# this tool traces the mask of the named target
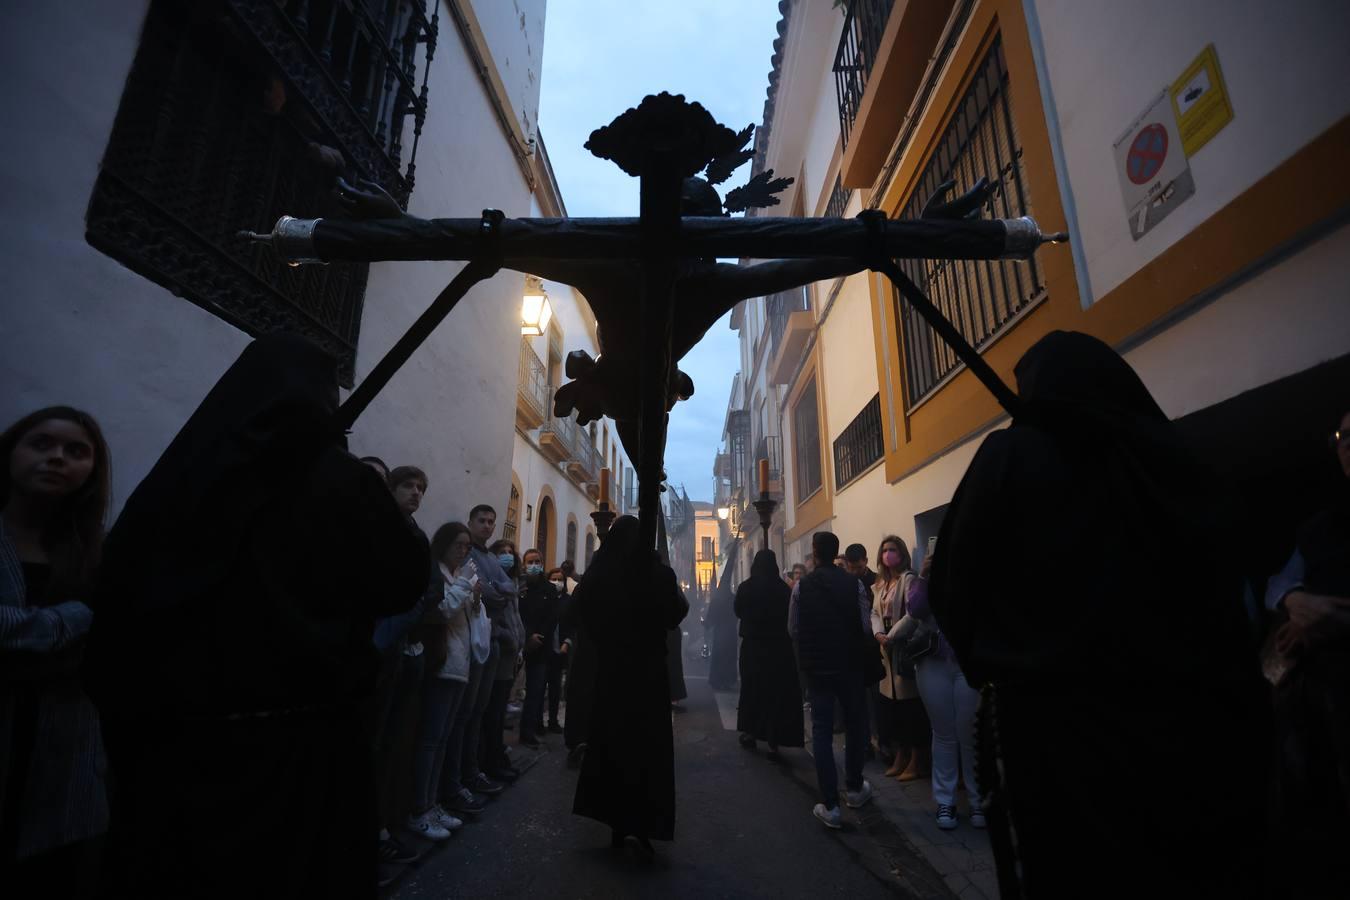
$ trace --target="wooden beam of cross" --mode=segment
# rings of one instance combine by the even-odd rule
[[[506,266],[579,287],[596,313],[601,347],[599,360],[569,358],[569,383],[558,390],[554,413],[567,416],[575,407],[581,424],[605,414],[613,417],[628,456],[638,463],[641,536],[645,547],[656,545],[668,410],[692,391],[692,382],[676,368],[680,359],[716,320],[742,300],[869,268],[883,273],[1011,413],[1018,398],[894,262],[896,258],[965,259],[1029,258],[1043,242],[1065,240],[1066,235],[1043,235],[1032,219],[978,220],[993,188],[985,180],[949,204],[930,203],[920,221],[890,221],[874,210],[853,218],[728,218],[729,212],[778,204],[775,194],[792,183],[767,171],[721,199],[714,187],[750,156],[744,148],[754,128],[737,133],[715,122],[702,106],[665,93],[651,96],[590,136],[587,147],[641,180],[639,218],[509,219],[491,209],[479,219],[420,219],[406,215],[386,194],[341,183],[343,199],[357,218],[301,220],[283,216],[270,235],[241,234],[270,244],[279,255],[294,263],[333,261],[465,260],[469,263],[345,402],[338,418],[347,427],[473,285]],[[770,260],[753,266],[722,265],[717,258]]]

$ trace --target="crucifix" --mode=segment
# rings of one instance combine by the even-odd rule
[[[982,220],[977,217],[993,189],[986,178],[956,200],[942,202],[951,184],[943,185],[917,221],[889,220],[877,210],[852,218],[730,218],[730,213],[778,204],[777,194],[793,182],[766,170],[722,199],[715,188],[751,156],[752,125],[738,133],[716,122],[701,105],[664,92],[651,96],[592,133],[586,148],[641,180],[639,218],[507,219],[498,211],[486,209],[480,219],[421,219],[409,216],[378,187],[340,184],[340,196],[353,218],[301,220],[283,216],[269,235],[241,234],[268,243],[292,264],[332,261],[465,260],[469,262],[341,406],[339,424],[348,428],[390,378],[473,285],[504,267],[573,285],[588,299],[598,323],[600,354],[570,353],[565,372],[571,380],[555,392],[554,415],[577,413],[580,425],[606,415],[614,419],[627,455],[637,463],[642,546],[656,545],[668,411],[693,393],[693,383],[677,364],[713,324],[740,301],[871,268],[885,275],[1010,413],[1018,400],[966,340],[894,263],[895,258],[976,259],[1029,258],[1042,243],[1065,240],[1065,234],[1043,235],[1032,219]],[[746,267],[718,262],[719,257],[766,260]]]

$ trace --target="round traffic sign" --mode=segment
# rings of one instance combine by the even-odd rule
[[[1126,160],[1126,175],[1133,184],[1144,184],[1154,178],[1162,167],[1167,154],[1169,141],[1167,130],[1162,124],[1154,123],[1144,127],[1136,136],[1129,149]]]

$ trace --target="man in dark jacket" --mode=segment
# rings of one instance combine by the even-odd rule
[[[794,587],[789,608],[789,630],[797,645],[798,659],[808,687],[812,717],[812,746],[823,803],[816,804],[812,813],[829,828],[842,828],[836,767],[833,750],[833,725],[836,702],[843,710],[845,722],[846,804],[851,808],[861,807],[871,798],[872,788],[862,777],[864,747],[868,737],[862,650],[866,644],[871,602],[857,578],[832,564],[839,551],[838,537],[829,531],[813,534],[812,545],[815,568]]]
[[[525,586],[519,600],[520,614],[525,630],[524,662],[526,673],[526,694],[520,722],[519,743],[533,748],[539,745],[536,729],[543,713],[544,691],[552,649],[551,644],[558,625],[560,610],[560,598],[556,588],[545,578],[542,554],[535,548],[524,552]]]

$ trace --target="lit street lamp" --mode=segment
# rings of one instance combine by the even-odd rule
[[[730,515],[730,508],[725,506],[717,508],[717,517],[722,520],[727,520]]]
[[[552,316],[552,312],[548,297],[539,278],[527,276],[526,287],[522,303],[522,311],[521,334],[527,336],[541,336],[545,334]]]

